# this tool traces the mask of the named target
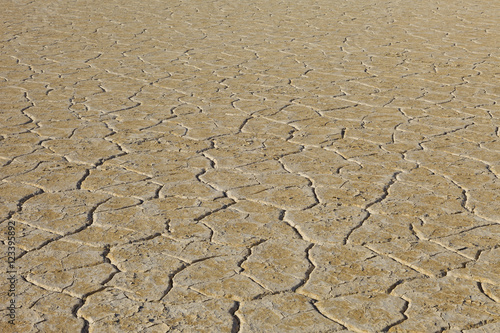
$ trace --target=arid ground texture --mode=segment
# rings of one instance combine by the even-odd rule
[[[496,0],[351,0],[118,0],[0,0],[0,299],[0,332],[80,333],[152,332],[299,332],[395,332],[499,333],[500,321],[500,2]]]

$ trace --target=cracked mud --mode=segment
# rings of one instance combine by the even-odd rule
[[[291,1],[159,1],[39,1],[3,1],[0,53],[0,240],[2,244],[0,307],[2,332],[406,332],[492,333],[500,331],[500,38],[498,0],[422,1],[397,0],[392,2],[307,0]],[[14,325],[10,321],[12,299],[16,305]],[[7,280],[13,268],[16,280]]]

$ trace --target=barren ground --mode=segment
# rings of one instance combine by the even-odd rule
[[[0,221],[1,257],[0,332],[15,332],[442,332],[459,333],[500,332],[500,3],[496,0],[434,1],[220,0],[1,1],[0,60]]]

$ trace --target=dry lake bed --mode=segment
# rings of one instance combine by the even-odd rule
[[[85,0],[2,0],[0,39],[0,332],[151,332],[329,332],[500,333],[500,3],[495,0],[420,1],[328,0],[213,0]]]

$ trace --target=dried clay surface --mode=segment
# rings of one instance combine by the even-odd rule
[[[500,1],[494,0],[380,0],[241,0],[109,0],[3,0],[1,4],[0,55],[0,332],[229,332],[413,332],[500,333]]]

